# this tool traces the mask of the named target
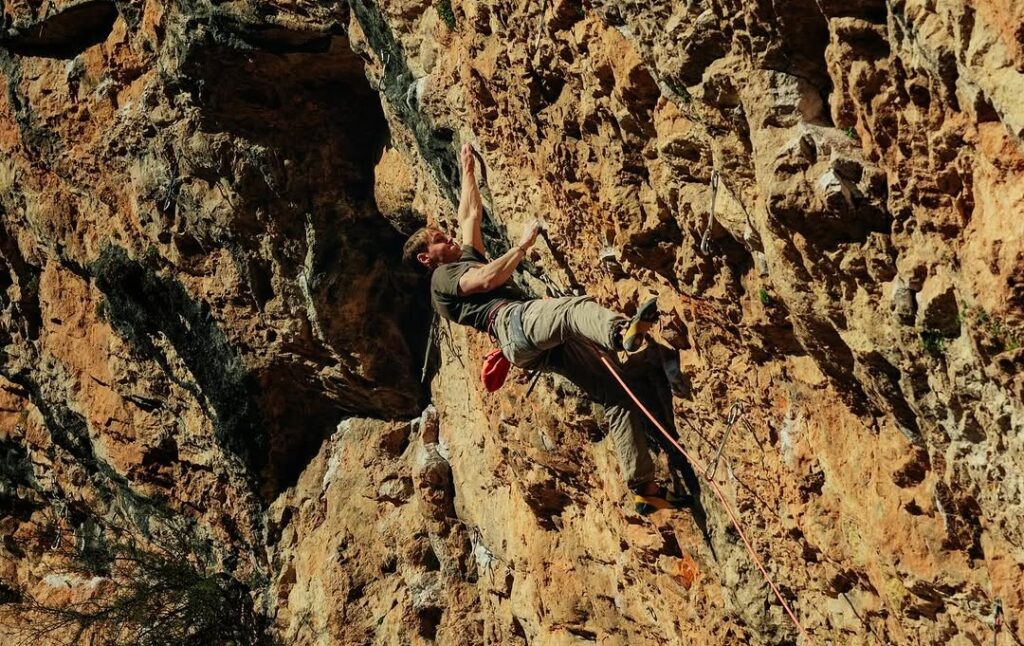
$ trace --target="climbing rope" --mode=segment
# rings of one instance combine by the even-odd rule
[[[714,220],[716,199],[719,182],[719,174],[717,169],[713,169],[711,174],[710,187],[711,191],[710,206],[707,222],[700,244],[700,252],[705,255],[709,254],[708,244]]]
[[[706,468],[692,456],[670,435],[664,427],[639,400],[612,365],[603,353],[599,353],[600,360],[631,399],[662,434],[694,467],[697,472],[701,473],[711,486],[713,491],[725,510],[743,542],[754,563],[760,571],[795,626],[810,646],[817,645],[795,615],[757,555],[745,533],[738,518],[727,501],[724,494],[715,480],[707,478]]]

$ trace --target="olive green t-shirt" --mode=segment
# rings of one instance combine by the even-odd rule
[[[486,259],[471,245],[462,245],[462,254],[458,261],[445,264],[434,269],[431,278],[431,298],[434,309],[443,317],[457,323],[470,326],[481,331],[487,331],[488,314],[493,307],[508,301],[525,301],[530,299],[510,280],[494,290],[487,292],[464,295],[458,294],[458,284],[462,275],[471,268],[478,267],[486,263]]]

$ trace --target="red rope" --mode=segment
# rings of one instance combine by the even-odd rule
[[[713,479],[707,478],[705,468],[701,463],[687,452],[666,430],[639,400],[611,364],[603,353],[599,353],[601,360],[624,390],[647,417],[679,452],[688,459],[693,466],[710,484],[744,543],[753,561],[762,574],[790,618],[810,646],[816,646],[814,641],[797,618],[761,562],[742,528],[738,518],[731,508],[719,486]]]

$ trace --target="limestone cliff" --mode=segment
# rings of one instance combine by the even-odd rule
[[[423,277],[399,264],[403,236],[427,221],[452,229],[459,182],[457,146],[469,141],[480,154],[488,250],[497,255],[536,216],[549,227],[518,279],[539,296],[585,292],[628,315],[646,295],[657,294],[664,315],[634,377],[647,403],[705,463],[732,428],[714,476],[794,613],[817,644],[1012,644],[1024,639],[1024,102],[1024,4],[1019,0],[680,1],[338,0],[14,0],[2,3],[0,93],[0,451],[0,635],[45,643],[77,637],[70,627],[34,634],[49,609],[122,599],[128,585],[117,558],[162,572],[174,564],[182,585],[145,588],[153,599],[202,599],[202,621],[165,624],[195,643],[382,644],[787,644],[803,642],[747,553],[720,502],[654,436],[663,475],[680,472],[699,499],[693,509],[641,518],[631,511],[612,448],[602,440],[601,413],[561,378],[542,376],[528,398],[525,375],[486,395],[476,376],[489,339],[465,328],[431,325]],[[158,629],[140,632],[127,620],[124,643],[166,643]],[[111,635],[95,624],[78,637]]]

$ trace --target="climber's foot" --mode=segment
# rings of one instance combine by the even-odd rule
[[[649,483],[642,488],[634,491],[634,499],[635,511],[641,515],[648,515],[662,509],[677,509],[687,506],[690,502],[690,496],[680,496],[670,491],[665,487],[659,486],[654,483]]]
[[[647,332],[658,319],[657,298],[651,297],[641,305],[637,312],[632,318],[622,335],[622,347],[628,352],[633,352],[639,348]]]

